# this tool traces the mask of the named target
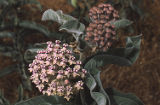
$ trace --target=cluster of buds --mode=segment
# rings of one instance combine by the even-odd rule
[[[99,23],[105,23],[109,21],[113,21],[119,18],[118,11],[115,10],[114,7],[113,7],[109,4],[100,4],[96,7],[91,8],[89,12],[89,16],[93,22],[94,20],[95,23],[99,22],[97,23],[101,22]]]
[[[72,51],[68,49],[68,44],[64,43],[63,46],[59,40],[56,40],[54,44],[50,41],[46,43],[48,44],[47,48],[43,50],[37,51],[38,54],[35,56],[35,60],[29,65],[29,71],[32,73],[31,78],[32,81],[36,86],[39,90],[41,92],[50,96],[51,95],[55,95],[62,96],[69,101],[72,95],[77,93],[79,90],[83,89],[83,84],[84,84],[83,80],[86,74],[86,70],[81,68],[81,61],[75,59],[75,58],[72,53]]]
[[[110,23],[114,21],[115,21],[119,18],[118,11],[117,11],[109,4],[101,4],[96,7],[91,8],[89,14],[89,16],[92,21],[86,29],[86,33],[85,40],[87,41],[98,48],[99,49],[103,49],[104,51],[111,46],[114,40],[116,40],[116,35],[115,28],[113,24]]]

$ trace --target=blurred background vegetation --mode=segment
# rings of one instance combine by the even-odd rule
[[[30,62],[30,59],[26,57],[28,50],[29,49],[39,45],[33,45],[33,44],[43,42],[50,40],[58,39],[65,40],[67,39],[67,35],[62,32],[58,32],[58,24],[51,22],[42,22],[41,17],[44,11],[50,8],[54,10],[61,10],[65,13],[69,14],[77,18],[87,26],[88,24],[88,11],[91,7],[96,5],[100,3],[105,3],[110,2],[119,12],[121,17],[123,17],[133,21],[132,25],[126,29],[118,30],[119,41],[116,42],[114,46],[124,46],[125,38],[127,36],[142,34],[141,52],[139,58],[133,66],[129,67],[122,67],[111,65],[102,68],[101,77],[104,87],[114,87],[123,92],[131,92],[136,94],[143,101],[145,105],[160,105],[160,64],[159,66],[160,58],[160,24],[160,11],[160,0],[36,0],[0,0],[0,89],[3,91],[4,95],[0,94],[1,101],[5,101],[4,97],[13,103],[19,100],[27,99],[28,97],[32,97],[40,94],[34,86],[32,86],[28,79],[29,75],[26,71],[28,67],[28,62]]]

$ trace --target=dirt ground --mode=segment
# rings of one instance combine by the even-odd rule
[[[142,5],[143,8],[148,14],[144,21],[138,21],[134,23],[135,29],[136,30],[135,35],[142,33],[143,34],[140,55],[138,59],[134,65],[130,67],[121,67],[113,65],[109,65],[105,70],[102,70],[102,74],[101,77],[103,84],[104,87],[113,87],[123,92],[129,92],[133,93],[139,97],[144,103],[146,105],[160,105],[160,64],[159,66],[160,58],[160,11],[160,2],[159,0],[155,0],[155,3],[151,3],[152,0],[143,0],[145,1]],[[17,97],[17,92],[16,90],[20,82],[20,77],[15,73],[10,75],[0,78],[0,89],[3,89],[7,98],[8,99],[12,102],[14,102]],[[72,12],[74,8],[67,4],[67,0],[39,0],[42,5],[43,5],[45,9],[50,8],[57,10],[61,9],[62,10],[66,13]],[[12,63],[10,59],[0,56],[0,69],[1,69],[8,65]],[[121,33],[119,37],[123,37],[128,35],[121,35]],[[103,1],[105,0],[100,0]]]

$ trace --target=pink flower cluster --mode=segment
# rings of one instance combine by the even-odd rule
[[[89,12],[89,16],[92,21],[86,29],[86,33],[85,40],[92,45],[97,47],[99,49],[103,49],[101,50],[105,51],[110,47],[111,47],[112,44],[115,39],[116,41],[116,34],[114,25],[111,25],[110,23],[118,19],[119,15],[118,16],[118,11],[117,11],[109,4],[100,4],[96,7],[91,8]]]
[[[29,65],[29,71],[32,73],[31,78],[32,81],[36,86],[39,90],[41,92],[50,96],[51,95],[55,95],[62,96],[69,101],[72,95],[72,94],[76,94],[80,89],[83,89],[83,84],[84,84],[83,80],[86,74],[86,70],[81,68],[81,61],[76,60],[72,53],[72,51],[68,49],[68,44],[64,43],[63,46],[59,40],[56,40],[55,43],[50,42],[52,41],[47,42],[48,45],[46,49],[39,51],[36,52],[39,53],[35,56],[35,60]]]

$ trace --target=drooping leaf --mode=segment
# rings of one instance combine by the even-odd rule
[[[0,6],[5,6],[9,5],[8,1],[4,0],[0,0]]]
[[[98,68],[92,68],[94,69],[90,70],[90,72],[93,76],[96,81],[98,86],[99,86],[100,90],[98,91],[100,92],[104,95],[109,105],[110,105],[110,101],[109,97],[105,91],[102,85],[100,77],[100,70],[96,69]]]
[[[13,46],[4,45],[0,45],[0,55],[8,57],[12,57],[14,60],[14,58],[18,53],[13,47]]]
[[[87,69],[97,68],[108,64],[115,64],[123,66],[129,66],[133,64],[136,60],[138,57],[140,49],[141,37],[141,35],[138,36],[128,37],[126,43],[126,47],[124,48],[120,48],[110,49],[106,52],[99,53],[90,58],[85,64],[84,67]]]
[[[12,52],[0,52],[0,55],[8,57],[12,57]]]
[[[13,27],[15,27],[14,23],[12,23],[6,22],[8,23],[4,22],[0,24],[0,31],[6,30],[9,29],[13,29]]]
[[[14,105],[73,105],[71,103],[66,101],[64,98],[57,96],[48,96],[42,95],[44,96],[39,96],[29,99],[28,100],[17,103]]]
[[[81,23],[77,20],[72,20],[68,21],[59,28],[59,30],[63,30],[68,31],[66,32],[76,35],[73,37],[77,38],[78,37],[84,32],[85,28],[84,24]]]
[[[5,67],[5,68],[0,70],[0,77],[2,77],[14,72],[18,71],[18,69],[16,68],[18,68],[17,64],[12,64],[14,65],[11,65],[7,67]]]
[[[43,48],[41,49],[46,48],[47,48],[47,44],[45,43],[36,43],[32,46],[35,48]]]
[[[62,25],[62,24],[66,23],[66,22],[71,20],[75,20],[75,18],[69,15],[63,14],[63,12],[61,10],[55,11],[51,9],[49,9],[45,11],[42,16],[42,20],[44,21],[49,20],[53,20],[51,21],[57,22]]]
[[[4,45],[0,45],[0,53],[5,52],[10,52],[14,50],[14,48],[10,46]]]
[[[1,89],[0,92],[0,105],[10,105],[10,102],[4,97],[4,93]]]
[[[133,1],[132,0],[128,3],[130,3],[130,6],[134,12],[135,10],[136,14],[137,12],[140,17],[141,15],[141,19],[143,19],[145,14],[144,13],[140,7],[142,3],[142,1],[140,0],[141,1],[137,1],[137,4],[133,3]]]
[[[18,98],[17,102],[23,101],[23,87],[21,83],[18,88]]]
[[[86,79],[85,83],[89,89],[90,91],[91,96],[95,101],[98,105],[106,105],[106,99],[104,95],[105,94],[100,93],[102,92],[97,92],[93,90],[96,88],[97,84],[95,80],[92,75],[88,73],[88,75]]]
[[[29,63],[32,62],[35,57],[35,56],[37,53],[37,51],[42,50],[44,49],[42,48],[32,48],[27,50],[26,49],[24,56],[25,61]]]
[[[111,105],[144,105],[142,101],[137,97],[133,94],[129,93],[128,94],[120,92],[121,91],[117,91],[117,90],[112,88],[108,88],[107,90],[106,88],[106,92],[107,92],[109,96],[111,101]]]
[[[110,23],[114,25],[116,29],[123,28],[128,26],[132,24],[133,22],[129,20],[124,18],[125,19],[121,19]]]
[[[69,39],[69,35],[66,33],[62,33],[52,32],[49,34],[50,38],[54,38],[55,39],[63,41],[61,42],[65,42]]]
[[[48,29],[44,26],[40,24],[34,23],[36,22],[28,21],[22,21],[20,22],[19,22],[18,26],[24,28],[38,31],[39,32],[40,32],[49,37],[49,33]]]
[[[0,38],[6,38],[7,37],[12,38],[14,35],[15,34],[11,32],[7,32],[3,31],[5,32],[0,32]]]
[[[42,9],[42,7],[40,3],[41,2],[39,2],[36,0],[20,0],[18,1],[17,2],[18,6],[22,6],[28,4],[34,4],[40,9]]]

